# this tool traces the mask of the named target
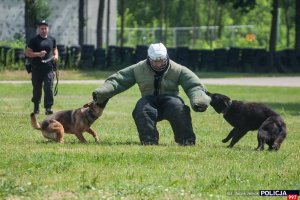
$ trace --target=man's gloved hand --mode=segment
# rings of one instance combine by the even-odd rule
[[[209,107],[207,105],[203,104],[199,105],[201,104],[195,104],[193,107],[194,111],[198,112],[202,112],[207,111],[205,110]]]

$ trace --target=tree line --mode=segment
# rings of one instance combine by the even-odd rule
[[[123,47],[125,38],[124,33],[124,28],[129,27],[160,27],[162,31],[158,32],[160,41],[167,43],[168,39],[167,31],[171,27],[194,27],[205,26],[207,27],[214,26],[218,27],[217,32],[217,37],[222,41],[224,27],[230,25],[245,25],[250,24],[255,25],[256,31],[262,36],[258,42],[258,46],[266,46],[270,52],[276,51],[277,47],[281,48],[292,48],[300,51],[300,1],[296,0],[232,0],[193,0],[189,1],[181,0],[153,0],[149,1],[131,0],[130,1],[118,0],[118,26],[121,30],[118,36],[118,45]],[[35,34],[35,25],[38,20],[42,18],[47,19],[52,14],[47,0],[25,0],[25,14],[26,42]],[[102,27],[105,14],[109,17],[109,12],[104,11],[105,4],[110,4],[110,0],[99,0],[97,27],[97,44],[95,44],[97,48],[104,48],[104,43],[108,44],[108,38],[103,38],[104,33]],[[84,29],[85,24],[84,11],[85,0],[79,0],[79,23],[78,25],[79,45],[83,45]],[[109,23],[107,23],[106,30],[109,30]],[[109,38],[109,33],[105,35]]]
[[[244,25],[251,24],[257,26],[257,32],[262,33],[262,39],[260,43],[264,42],[270,51],[275,51],[277,46],[280,48],[291,48],[300,49],[300,29],[300,2],[296,0],[249,0],[245,1],[241,0],[194,0],[190,1],[178,0],[163,0],[141,1],[130,0],[132,1],[125,1],[125,5],[119,4],[118,9],[118,13],[124,13],[122,18],[124,18],[123,26],[128,27],[160,27],[164,30],[161,34],[162,41],[167,41],[167,29],[170,27],[184,27],[213,26],[219,27],[217,37],[222,39],[224,26],[231,25]],[[281,39],[278,41],[279,33]]]

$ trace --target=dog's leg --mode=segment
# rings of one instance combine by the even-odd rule
[[[247,130],[243,130],[237,129],[237,131],[235,135],[233,137],[230,143],[230,144],[226,147],[231,148],[245,135],[248,131]]]
[[[87,130],[85,131],[87,132],[93,136],[95,140],[96,143],[99,143],[99,139],[97,133],[91,128],[90,128]]]
[[[278,117],[274,116],[272,116],[268,118],[263,122],[258,131],[258,145],[257,150],[261,150],[265,149],[263,147],[265,143],[268,144],[269,148],[269,150],[278,150],[280,147],[281,142],[282,144],[283,138],[279,136],[285,136],[285,126],[281,127],[280,124],[281,121],[278,121]]]
[[[237,131],[239,131],[235,128],[233,128],[225,139],[222,140],[223,143],[225,143],[229,141],[236,133],[237,135]]]
[[[276,151],[279,150],[281,145],[283,141],[286,137],[287,133],[286,126],[285,122],[279,117],[278,119],[277,117],[277,120],[280,132],[279,131],[279,135],[275,140],[275,141],[273,145],[273,147]]]
[[[82,131],[81,133],[77,133],[75,134],[80,141],[82,143],[86,143],[87,142],[83,135]]]
[[[284,135],[281,135],[277,137],[272,146],[272,149],[277,150],[275,151],[279,150],[282,143],[285,138],[286,134],[284,131]]]
[[[64,142],[64,129],[63,125],[59,122],[55,120],[50,120],[49,125],[43,130],[43,134],[46,138],[55,140],[57,142],[63,144]]]
[[[260,132],[262,131],[260,129],[258,132],[257,138],[258,142],[258,146],[255,150],[259,151],[264,150],[264,147],[265,141],[262,135],[264,134]]]

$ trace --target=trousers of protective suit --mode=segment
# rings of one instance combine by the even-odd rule
[[[152,95],[148,95],[150,96],[145,96],[139,99],[132,114],[138,131],[140,140],[142,144],[147,145],[157,145],[159,140],[159,134],[157,128],[157,122],[164,120],[168,120],[172,128],[174,135],[175,142],[183,146],[195,144],[196,137],[193,130],[190,109],[179,96],[159,95],[158,96]]]

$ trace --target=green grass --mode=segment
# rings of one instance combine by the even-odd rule
[[[264,189],[300,189],[299,147],[300,143],[300,99],[299,88],[259,87],[225,86],[206,85],[211,92],[222,92],[236,99],[251,101],[259,101],[265,103],[281,114],[287,123],[288,135],[281,148],[278,152],[271,152],[267,151],[257,152],[253,150],[257,145],[256,132],[250,132],[232,149],[228,149],[221,141],[232,128],[210,107],[205,113],[198,113],[192,112],[193,123],[197,138],[197,144],[193,147],[180,147],[174,142],[172,130],[168,122],[163,121],[158,124],[160,135],[160,146],[140,146],[136,128],[131,113],[140,95],[137,86],[111,99],[108,104],[102,117],[91,126],[99,133],[101,144],[95,144],[91,135],[85,134],[88,144],[80,144],[74,135],[66,135],[65,144],[61,145],[49,141],[41,136],[41,132],[31,129],[29,115],[33,108],[31,101],[31,84],[1,84],[0,91],[0,125],[1,129],[0,140],[0,199],[135,199],[262,199],[257,196],[228,196],[226,191],[256,191]],[[61,84],[55,102],[54,110],[71,109],[77,108],[90,101],[92,92],[98,85],[92,84],[82,85]],[[189,105],[187,97],[181,92],[185,102]],[[42,120],[45,116],[41,113],[37,119]],[[271,199],[285,199],[280,197]]]

